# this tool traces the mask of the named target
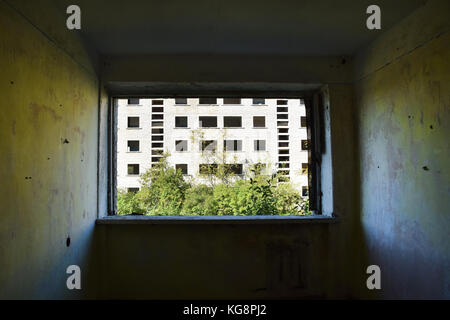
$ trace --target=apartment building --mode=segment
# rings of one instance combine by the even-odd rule
[[[163,151],[169,154],[168,161],[170,165],[182,171],[186,178],[195,183],[206,182],[203,173],[219,162],[230,164],[236,178],[244,177],[251,166],[258,163],[263,165],[267,174],[280,173],[280,182],[289,181],[302,192],[302,196],[307,196],[308,143],[307,138],[305,105],[302,99],[221,98],[206,98],[119,99],[116,104],[117,112],[117,187],[136,192],[140,187],[139,176],[161,159]]]

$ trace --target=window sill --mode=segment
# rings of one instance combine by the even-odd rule
[[[126,215],[122,216],[110,216],[97,219],[95,224],[104,225],[140,224],[314,224],[318,223],[327,224],[339,222],[339,219],[335,217],[324,216],[320,215],[302,216],[157,216],[135,215]]]

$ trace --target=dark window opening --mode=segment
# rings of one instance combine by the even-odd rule
[[[127,169],[128,175],[139,175],[139,164],[128,164]]]
[[[199,167],[199,173],[203,175],[213,174],[217,172],[218,166],[217,164],[200,164]]]
[[[302,172],[301,170],[302,174],[303,174],[307,175],[308,173],[308,167],[309,167],[308,163],[302,163]]]
[[[228,164],[224,165],[226,171],[237,175],[242,175],[243,173],[243,165],[241,164]]]
[[[289,154],[289,149],[281,149],[281,151],[280,149],[278,153],[281,154]]]
[[[175,104],[178,105],[187,105],[187,98],[175,98]]]
[[[162,105],[164,104],[164,100],[152,100],[152,105]]]
[[[279,160],[280,162],[284,162],[289,161],[289,156],[279,156]]]
[[[307,191],[309,191],[307,186],[303,186],[302,189],[302,196],[304,197],[308,197],[309,192]]]
[[[212,104],[217,104],[217,98],[213,98],[206,97],[202,98],[199,98],[199,104],[209,105]]]
[[[264,105],[265,103],[265,99],[261,98],[253,98],[253,105]]]
[[[164,129],[162,128],[152,128],[152,134],[162,134],[164,133]]]
[[[163,127],[163,121],[152,121],[152,127]]]
[[[288,112],[288,107],[277,107],[277,112]]]
[[[288,133],[289,131],[289,129],[287,128],[279,128],[278,131],[278,133]]]
[[[156,136],[157,135],[153,135],[151,138],[152,141],[163,141],[164,137],[165,136],[160,135]]]
[[[213,116],[200,116],[199,119],[199,126],[202,128],[208,128],[217,127],[217,117]]]
[[[155,149],[151,151],[151,155],[153,155],[158,156],[163,154],[163,150],[159,149],[156,149],[155,151]]]
[[[152,162],[158,162],[163,158],[161,157],[153,157],[151,158]]]
[[[277,121],[277,126],[288,126],[288,121]]]
[[[215,140],[203,140],[201,141],[200,142],[200,147],[201,151],[208,151],[215,152],[217,147],[217,141]]]
[[[128,128],[139,128],[139,117],[128,117]]]
[[[265,116],[254,116],[253,119],[253,127],[259,127],[264,128],[266,124],[265,123]]]
[[[179,116],[175,117],[175,127],[178,128],[187,128],[188,126],[188,117],[186,116]]]
[[[278,145],[280,147],[289,147],[289,142],[279,142]]]
[[[288,101],[286,100],[277,100],[277,105],[288,105]]]
[[[289,140],[289,135],[279,135],[278,138],[278,140]]]
[[[224,103],[224,104],[229,105],[240,105],[241,103],[241,99],[239,98],[225,98],[223,99]]]
[[[152,112],[164,112],[164,107],[152,107]]]
[[[188,173],[188,165],[186,164],[176,164],[175,167],[177,171],[180,170],[183,175],[187,175]]]
[[[128,152],[138,152],[140,148],[140,142],[137,140],[129,140],[127,143],[128,148]]]
[[[130,105],[139,105],[140,101],[140,99],[138,98],[131,98],[127,100],[129,106]]]
[[[139,188],[138,188],[131,187],[127,189],[127,192],[130,193],[137,193],[139,190]]]
[[[163,143],[152,143],[152,148],[163,148]]]
[[[307,124],[306,117],[302,116],[301,119],[301,126],[302,128],[306,128],[307,126]]]
[[[162,114],[153,114],[152,116],[152,120],[160,120],[164,119],[164,115]]]
[[[302,140],[301,143],[301,149],[304,150],[304,151],[309,150],[309,141],[307,140]]]
[[[242,117],[234,116],[225,116],[224,119],[224,127],[229,128],[234,128],[234,127],[238,128],[242,127]]]
[[[277,117],[277,119],[288,119],[288,114],[278,114]]]

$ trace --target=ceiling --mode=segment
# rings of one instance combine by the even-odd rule
[[[55,0],[54,2],[64,14],[68,5],[75,3],[81,7],[82,33],[100,54],[107,55],[213,53],[214,54],[264,54],[295,55],[351,55],[423,4],[425,0],[352,0],[268,0],[130,0],[126,1],[110,0]],[[367,30],[366,25],[366,7],[374,2],[381,7],[382,30]]]

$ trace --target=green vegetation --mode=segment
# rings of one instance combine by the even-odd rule
[[[122,189],[118,191],[117,200],[118,214],[174,215],[303,215],[310,214],[308,201],[303,199],[298,191],[288,183],[277,183],[279,177],[275,175],[262,175],[259,166],[255,165],[249,170],[249,174],[244,178],[231,179],[234,175],[232,170],[226,170],[230,165],[219,165],[210,172],[204,173],[208,178],[209,184],[195,185],[186,181],[180,170],[176,170],[168,165],[166,154],[158,164],[145,172],[141,177],[141,190],[136,193],[128,193]]]

